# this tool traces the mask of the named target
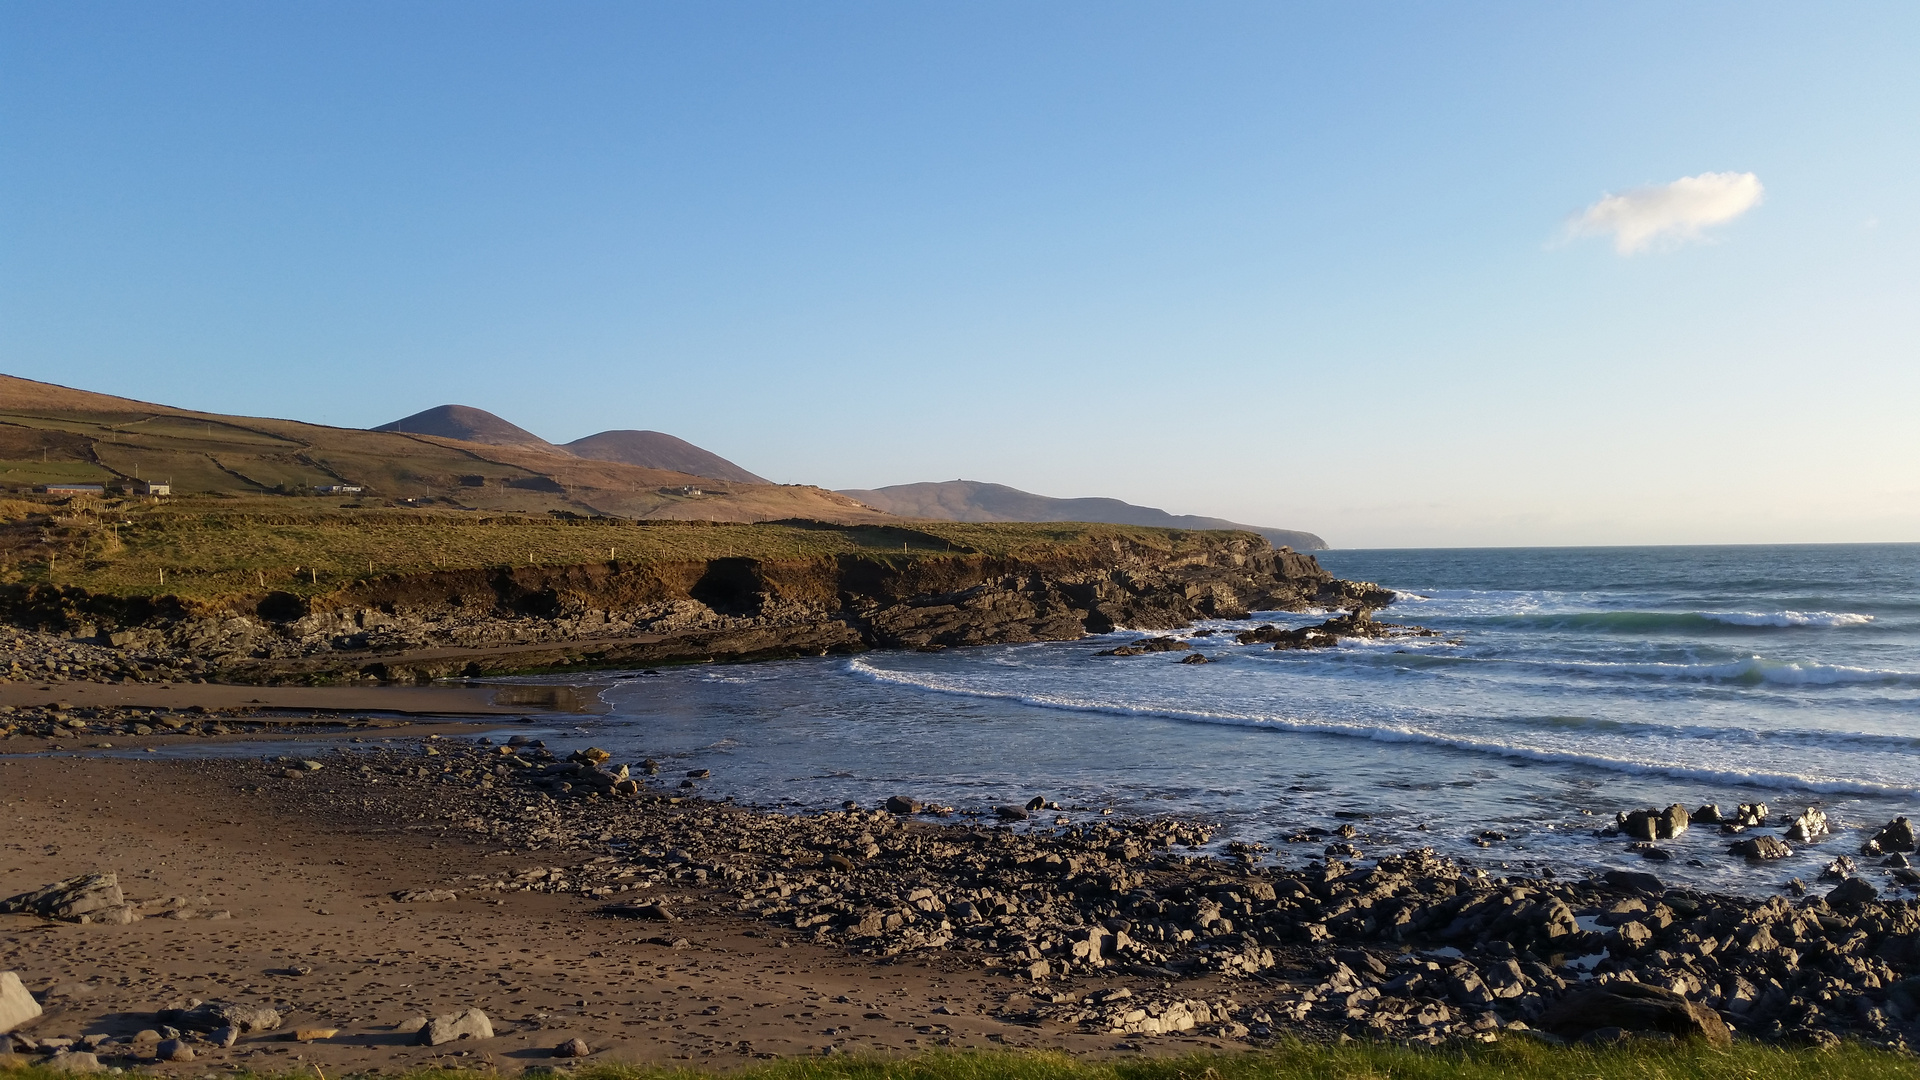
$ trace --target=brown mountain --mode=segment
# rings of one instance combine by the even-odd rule
[[[113,483],[138,478],[171,483],[176,497],[211,495],[317,500],[321,489],[360,488],[361,492],[328,491],[329,500],[355,495],[374,502],[406,499],[417,505],[535,514],[554,512],[653,519],[749,522],[796,518],[852,523],[894,520],[845,496],[814,487],[730,482],[678,471],[576,457],[480,410],[452,406],[424,413],[465,433],[510,441],[487,442],[419,432],[336,428],[288,420],[221,415],[144,402],[0,375],[0,490],[58,483]],[[411,418],[384,427],[414,427]]]
[[[610,430],[564,444],[561,448],[583,458],[621,462],[632,465],[670,470],[718,480],[764,485],[768,481],[711,452],[668,434],[646,430]]]
[[[377,427],[370,430],[434,436],[484,444],[558,449],[549,442],[485,410],[447,403]]]
[[[1037,522],[1070,521],[1205,530],[1242,530],[1260,533],[1276,546],[1288,546],[1301,551],[1327,549],[1327,543],[1317,535],[1308,532],[1240,524],[1223,519],[1190,515],[1173,515],[1159,509],[1134,505],[1112,498],[1054,498],[1029,493],[1003,485],[963,480],[909,484],[870,490],[843,490],[839,492],[879,510],[905,518],[975,522]]]

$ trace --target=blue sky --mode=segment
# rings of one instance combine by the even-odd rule
[[[449,400],[488,409],[557,441],[616,426],[666,429],[779,481],[853,487],[964,477],[1317,531],[1339,545],[1920,540],[1920,183],[1920,8],[1909,4],[1129,4],[15,3],[0,7],[0,371],[199,408],[367,427]],[[1610,193],[1643,216],[1683,177],[1728,176],[1718,219],[1656,233],[1639,251],[1568,226]]]

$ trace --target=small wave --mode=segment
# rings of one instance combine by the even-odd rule
[[[1872,615],[1826,611],[1804,612],[1787,610],[1770,612],[1646,611],[1591,611],[1454,616],[1481,623],[1526,628],[1580,630],[1603,633],[1635,633],[1688,632],[1696,634],[1724,634],[1769,629],[1833,629],[1866,625],[1875,621]]]
[[[1829,628],[1864,625],[1874,621],[1874,616],[1855,613],[1841,613],[1821,611],[1805,612],[1787,610],[1772,612],[1701,612],[1702,617],[1715,622],[1744,627],[1822,627]]]
[[[1724,784],[1796,788],[1820,793],[1883,794],[1920,794],[1920,788],[1853,778],[1814,776],[1782,771],[1723,769],[1518,745],[1490,739],[1469,738],[1392,724],[1326,720],[1312,721],[1273,716],[1253,716],[1100,702],[1047,694],[988,690],[954,686],[925,676],[876,668],[857,657],[847,662],[849,672],[877,681],[937,694],[1009,701],[1039,708],[1123,716],[1138,716],[1293,733],[1320,734],[1391,743],[1425,744],[1506,758],[1592,767],[1622,773],[1665,776]]]
[[[1504,661],[1579,673],[1636,675],[1678,680],[1802,686],[1827,686],[1872,684],[1920,685],[1920,673],[1839,665],[1770,661],[1756,655],[1738,660],[1713,664],[1685,664],[1658,662],[1614,662]]]

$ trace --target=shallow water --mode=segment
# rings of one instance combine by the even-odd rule
[[[1328,552],[1319,557],[1333,573],[1402,589],[1405,597],[1379,617],[1439,629],[1444,635],[1294,653],[1234,644],[1230,633],[1257,623],[1210,623],[1217,635],[1189,640],[1219,663],[1181,666],[1178,654],[1095,658],[1130,632],[1076,642],[675,669],[654,677],[609,680],[610,715],[581,725],[625,760],[651,754],[677,771],[712,768],[701,789],[755,803],[822,807],[904,793],[977,810],[1038,795],[1089,811],[1201,815],[1224,823],[1228,836],[1270,844],[1283,862],[1318,856],[1324,843],[1286,843],[1300,828],[1357,822],[1369,854],[1425,844],[1491,868],[1624,866],[1716,888],[1760,892],[1796,875],[1810,881],[1833,855],[1857,850],[1859,829],[1916,809],[1920,773],[1920,545]],[[1591,833],[1621,808],[1758,801],[1784,812],[1820,804],[1837,820],[1839,836],[1780,863],[1756,867],[1726,855],[1727,838],[1698,827],[1668,845],[1676,859],[1652,864]],[[1325,616],[1276,614],[1263,621],[1300,626]],[[1474,839],[1488,829],[1508,837],[1483,848]]]

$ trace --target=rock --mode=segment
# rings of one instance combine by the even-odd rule
[[[399,1033],[406,1034],[417,1033],[426,1027],[429,1022],[428,1018],[423,1016],[417,1016],[401,1022],[395,1026],[394,1030]]]
[[[191,1046],[183,1040],[177,1038],[164,1040],[155,1047],[155,1055],[157,1060],[165,1062],[185,1062],[194,1060],[195,1054]]]
[[[1620,870],[1610,870],[1603,875],[1602,881],[1611,886],[1656,895],[1665,892],[1665,887],[1658,877],[1650,873]]]
[[[1743,827],[1757,827],[1764,824],[1769,812],[1768,804],[1760,803],[1740,804],[1734,817],[1733,824]]]
[[[561,1043],[553,1048],[552,1055],[557,1058],[580,1058],[588,1056],[591,1052],[589,1045],[582,1039],[576,1037]]]
[[[417,1038],[418,1045],[437,1046],[463,1039],[483,1040],[492,1038],[494,1034],[489,1018],[479,1008],[471,1008],[463,1012],[447,1014],[435,1017],[422,1028]]]
[[[601,909],[603,913],[610,916],[655,921],[671,922],[678,921],[667,906],[661,903],[612,904]]]
[[[242,1033],[249,1033],[274,1030],[282,1024],[282,1017],[277,1010],[264,1006],[255,1006],[212,1000],[187,1010],[169,1010],[161,1014],[162,1020],[180,1027],[205,1032],[231,1027]]]
[[[1878,889],[1862,878],[1849,878],[1828,892],[1826,899],[1828,905],[1841,912],[1853,912],[1878,898]]]
[[[1636,1033],[1657,1032],[1684,1038],[1700,1038],[1717,1047],[1731,1046],[1731,1033],[1718,1014],[1669,990],[1635,982],[1616,982],[1575,990],[1549,1006],[1536,1026],[1573,1041],[1609,1027]]]
[[[1214,662],[1206,655],[1195,651],[1177,662],[1186,665],[1202,665]]]
[[[1895,818],[1875,834],[1863,847],[1863,853],[1874,854],[1898,852],[1914,852],[1916,848],[1916,838],[1913,826],[1908,817],[1903,816]]]
[[[1663,810],[1643,809],[1617,815],[1617,823],[1624,835],[1644,841],[1673,838],[1686,831],[1690,817],[1682,805],[1674,804]]]
[[[0,1034],[8,1032],[21,1024],[42,1015],[42,1007],[26,989],[16,973],[12,971],[0,971]]]
[[[457,892],[450,890],[404,890],[390,894],[395,901],[405,903],[437,902],[457,900]]]
[[[308,1027],[304,1028],[296,1028],[292,1033],[291,1037],[293,1041],[305,1043],[333,1038],[338,1032],[338,1028],[325,1028]]]
[[[1012,821],[1027,820],[1030,816],[1029,812],[1022,807],[1001,805],[994,808],[995,815],[1002,820]]]
[[[1801,844],[1812,843],[1818,838],[1829,834],[1830,830],[1826,815],[1820,809],[1809,807],[1790,824],[1784,838],[1791,842]]]
[[[1728,849],[1730,854],[1740,855],[1752,860],[1773,860],[1787,857],[1792,854],[1791,848],[1776,837],[1768,836],[1759,836],[1737,842]]]
[[[605,750],[595,747],[590,747],[570,755],[568,760],[579,763],[597,766],[611,759],[612,755]]]
[[[691,779],[703,779],[710,778],[711,774],[711,770],[702,768],[690,770],[685,775]]]
[[[104,1071],[104,1067],[95,1054],[89,1052],[71,1051],[58,1054],[42,1062],[41,1066],[49,1071],[68,1073],[91,1073]]]
[[[1690,817],[1691,824],[1720,824],[1725,820],[1719,806],[1715,804],[1705,804],[1694,811]]]
[[[1824,880],[1842,880],[1853,876],[1857,868],[1853,859],[1845,855],[1841,855],[1830,862],[1821,872],[1820,878]]]
[[[919,813],[922,804],[917,800],[906,796],[897,795],[889,798],[885,804],[885,809],[891,813],[901,815],[909,815]]]
[[[130,922],[131,907],[127,905],[114,873],[82,875],[60,881],[34,891],[17,895],[0,902],[0,913],[34,914],[45,918],[83,923],[94,922]]]

